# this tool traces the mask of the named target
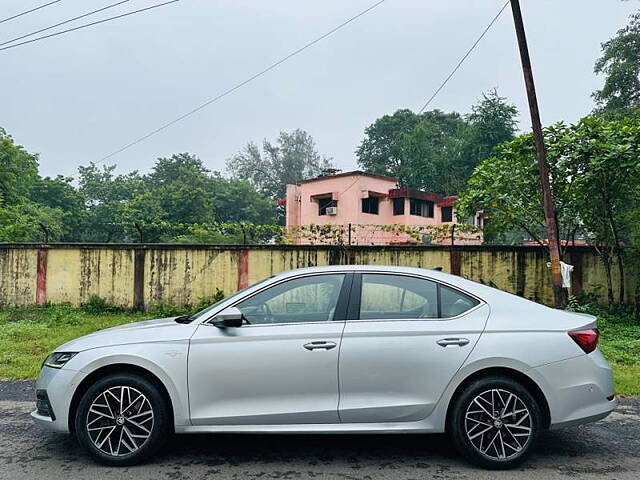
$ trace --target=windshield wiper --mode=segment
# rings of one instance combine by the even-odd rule
[[[183,315],[175,318],[174,321],[178,323],[185,324],[189,323],[194,319],[189,315]]]

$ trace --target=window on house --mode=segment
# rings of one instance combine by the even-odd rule
[[[412,215],[425,217],[432,218],[434,217],[434,202],[418,199],[410,199],[410,214]]]
[[[393,215],[403,215],[405,212],[405,199],[403,198],[394,198],[393,201]]]
[[[370,196],[370,197],[362,199],[362,213],[376,214],[377,215],[379,211],[379,198]]]
[[[322,198],[318,198],[318,215],[322,216],[327,214],[326,210],[328,207],[332,207],[336,206],[336,202],[330,197],[326,197]]]
[[[449,206],[447,207],[443,207],[441,208],[441,212],[442,222],[452,222],[453,220],[453,207]]]

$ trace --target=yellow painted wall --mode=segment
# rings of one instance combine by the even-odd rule
[[[30,305],[35,303],[36,295],[37,249],[0,249],[0,305]]]
[[[144,301],[146,306],[161,302],[178,305],[193,304],[205,299],[211,299],[218,288],[228,295],[236,291],[238,283],[238,250],[198,249],[150,249],[146,252],[144,274]]]
[[[58,303],[69,302],[75,305],[85,302],[92,295],[97,295],[116,305],[128,307],[133,306],[133,250],[127,249],[90,248],[86,249],[76,248],[50,248],[48,254],[46,291],[47,289],[47,300],[52,303]]]
[[[194,304],[212,297],[218,288],[228,295],[237,291],[242,248],[209,247],[211,248],[145,246],[143,293],[145,307],[161,302],[178,305]],[[69,302],[77,306],[94,294],[104,298],[111,303],[125,307],[134,307],[135,248],[124,246],[110,248],[89,246],[85,248],[48,246],[46,289],[47,300],[52,303]],[[283,271],[309,266],[347,263],[406,266],[428,268],[442,267],[445,272],[450,272],[452,251],[436,248],[355,248],[347,254],[343,249],[319,248],[283,248],[275,246],[247,249],[247,279],[250,284]],[[552,304],[552,294],[546,254],[542,249],[484,248],[471,247],[453,252],[460,257],[460,272],[463,277],[518,294],[535,301]],[[29,305],[35,303],[37,278],[37,248],[16,248],[0,246],[0,305]],[[595,294],[603,303],[607,300],[605,269],[600,259],[591,250],[581,250],[583,291]],[[638,274],[629,268],[627,273],[626,292],[627,301],[632,301]],[[616,300],[619,286],[617,267],[613,266],[613,277]]]

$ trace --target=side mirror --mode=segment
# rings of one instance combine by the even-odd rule
[[[238,308],[234,307],[231,307],[226,309],[222,312],[217,315],[211,320],[211,324],[219,328],[235,327],[236,328],[242,326],[244,320],[244,316]]]

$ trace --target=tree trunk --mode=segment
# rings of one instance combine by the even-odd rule
[[[606,254],[606,256],[603,256],[602,259],[604,263],[607,283],[607,288],[608,298],[609,304],[613,304],[614,300],[612,280],[611,263],[612,263],[610,254]]]
[[[640,281],[637,281],[636,285],[635,294],[635,319],[639,321],[640,321]]]
[[[625,278],[624,257],[624,253],[622,248],[617,248],[617,256],[619,271],[620,278],[619,295],[619,303],[624,305],[625,301]]]

